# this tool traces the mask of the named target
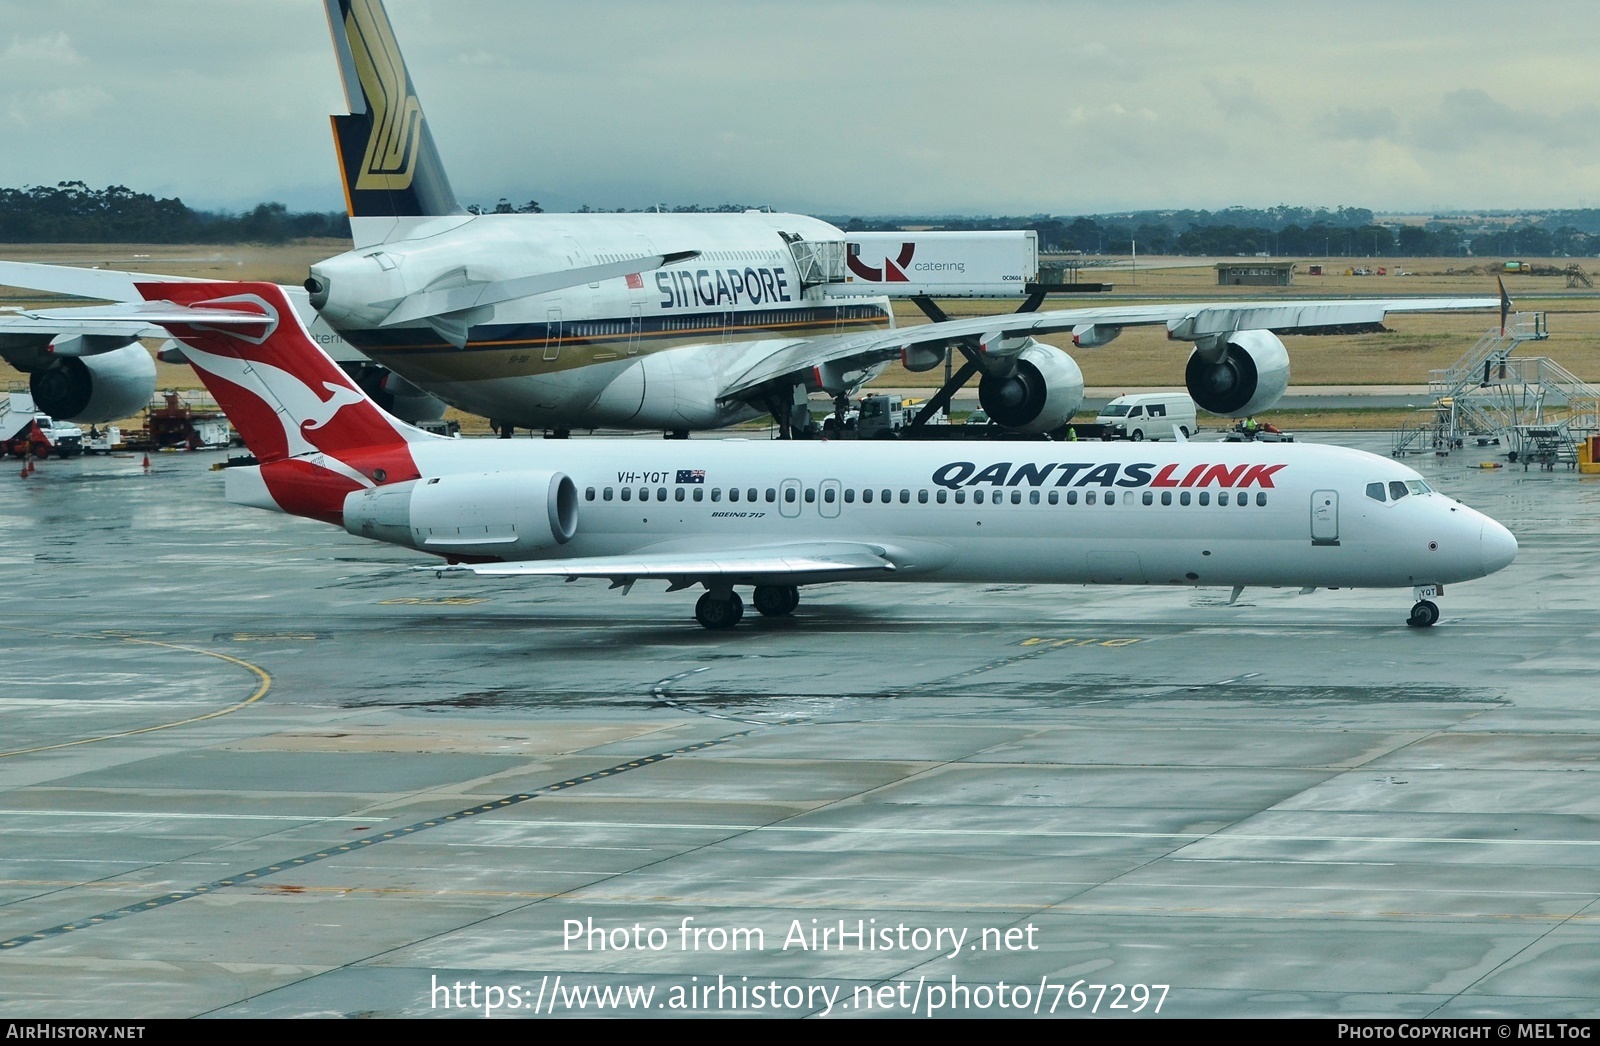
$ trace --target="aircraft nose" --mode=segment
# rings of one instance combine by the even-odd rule
[[[1491,519],[1485,519],[1482,525],[1480,540],[1480,546],[1484,574],[1491,574],[1509,565],[1515,560],[1518,550],[1517,540],[1506,527]]]

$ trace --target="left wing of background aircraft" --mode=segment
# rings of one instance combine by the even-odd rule
[[[158,354],[163,362],[184,363],[182,349],[161,326],[124,311],[76,307],[0,310],[0,357],[28,376],[35,408],[58,419],[98,424],[130,417],[148,405],[156,387],[156,371],[148,353],[138,342],[149,337],[167,339]],[[302,287],[280,287],[319,344],[384,408],[411,423],[442,418],[446,404],[370,361],[321,318]],[[140,303],[138,284],[204,282],[194,278],[105,269],[0,261],[0,285],[107,302]]]
[[[1379,329],[1387,313],[1481,310],[1504,305],[1498,298],[1388,298],[1117,306],[1000,314],[857,334],[799,340],[755,359],[721,390],[725,398],[751,398],[765,388],[799,384],[817,391],[832,391],[854,374],[899,357],[913,370],[929,369],[943,359],[944,346],[954,344],[968,357],[968,377],[981,372],[980,397],[992,420],[1021,432],[1046,432],[1061,426],[1082,403],[1082,373],[1067,354],[1035,340],[1037,336],[1071,331],[1075,344],[1090,348],[1111,342],[1126,327],[1165,324],[1170,339],[1194,343],[1185,378],[1196,404],[1215,414],[1241,416],[1265,410],[1287,390],[1289,355],[1276,334],[1346,332]]]

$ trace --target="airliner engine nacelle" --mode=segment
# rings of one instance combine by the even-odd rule
[[[33,371],[30,377],[30,390],[36,409],[59,420],[98,424],[127,418],[148,407],[156,386],[156,370],[152,357],[139,343],[131,343],[115,349],[90,355],[58,357],[49,366]]]
[[[1283,343],[1268,330],[1245,330],[1229,334],[1222,345],[1212,350],[1200,344],[1190,356],[1186,369],[1186,386],[1198,406],[1215,414],[1230,416],[1248,416],[1273,406],[1286,390],[1289,378],[1289,358]]]
[[[1083,403],[1084,385],[1082,373],[1075,361],[1064,352],[1039,343],[1030,338],[1027,345],[1017,354],[1015,367],[1008,376],[986,375],[979,384],[980,403],[992,421],[1004,427],[1025,433],[1040,434],[1052,431],[1064,425]]]
[[[515,560],[568,542],[577,530],[578,494],[570,477],[560,472],[505,472],[447,475],[355,491],[346,496],[343,506],[343,526],[352,534],[447,556]]]

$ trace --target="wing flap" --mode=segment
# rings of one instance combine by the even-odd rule
[[[642,579],[684,580],[798,577],[803,575],[830,578],[848,575],[891,572],[897,569],[884,548],[858,543],[806,543],[711,552],[671,552],[534,561],[462,565],[445,568],[418,568],[494,576],[548,576],[573,578]]]

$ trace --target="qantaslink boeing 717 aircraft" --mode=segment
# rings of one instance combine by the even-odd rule
[[[324,520],[356,535],[413,548],[480,574],[602,578],[625,590],[640,579],[664,580],[672,590],[703,586],[695,617],[707,628],[731,628],[744,613],[739,587],[751,587],[758,612],[790,614],[805,584],[854,581],[1410,588],[1415,597],[1409,624],[1432,626],[1443,585],[1484,577],[1514,561],[1517,541],[1498,523],[1434,490],[1412,469],[1366,452],[1304,444],[1108,444],[1034,442],[953,447],[938,444],[631,440],[505,442],[448,440],[386,416],[313,342],[281,289],[272,284],[144,284],[145,305],[104,307],[170,329],[259,462],[225,473],[229,501]]]

